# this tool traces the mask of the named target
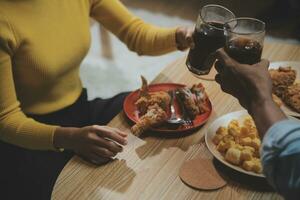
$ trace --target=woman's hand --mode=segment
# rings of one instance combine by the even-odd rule
[[[189,48],[194,48],[195,45],[193,40],[193,36],[194,28],[190,27],[178,27],[176,31],[176,42],[178,50],[182,50],[181,51],[185,50]]]
[[[54,143],[55,147],[60,148],[70,149],[80,156],[86,160],[91,162],[95,164],[100,164],[108,162],[113,157],[118,153],[123,151],[122,145],[127,145],[127,133],[123,132],[118,129],[106,126],[101,126],[95,125],[81,128],[67,128],[59,127],[56,131],[54,137]]]

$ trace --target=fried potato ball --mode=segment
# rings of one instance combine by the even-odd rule
[[[239,165],[241,161],[241,152],[240,150],[233,147],[232,147],[228,149],[225,155],[225,160],[226,160],[231,163],[235,165]]]
[[[216,146],[217,150],[224,155],[225,160],[232,164],[239,166],[245,170],[250,171],[257,173],[262,173],[262,168],[259,151],[261,145],[261,141],[253,119],[249,116],[244,119],[240,126],[239,120],[233,120],[229,122],[227,128],[222,126],[218,128],[214,137],[213,136],[213,141]]]

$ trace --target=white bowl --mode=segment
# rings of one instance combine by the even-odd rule
[[[205,135],[205,141],[208,148],[215,158],[227,166],[233,169],[242,173],[247,174],[252,176],[264,178],[265,176],[262,174],[255,173],[250,171],[247,171],[238,166],[233,165],[225,160],[225,159],[221,154],[221,153],[217,151],[216,146],[213,142],[212,140],[218,128],[221,126],[227,127],[231,120],[235,119],[239,121],[239,123],[242,123],[245,117],[249,116],[248,112],[246,110],[242,110],[240,111],[232,112],[222,116],[216,119],[210,126],[207,131]]]

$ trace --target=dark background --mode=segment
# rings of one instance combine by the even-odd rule
[[[196,20],[200,8],[207,4],[219,4],[225,6],[236,14],[236,16],[243,17],[254,17],[265,21],[267,25],[267,34],[284,39],[296,39],[300,41],[300,0],[229,0],[121,0],[126,5],[135,8],[139,8],[149,10],[149,11],[163,13],[172,16],[177,16],[183,18],[183,19]]]

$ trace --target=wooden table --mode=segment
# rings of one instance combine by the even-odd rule
[[[95,166],[85,162],[76,156],[67,164],[61,173],[55,185],[52,195],[52,199],[152,199],[220,199],[224,200],[231,199],[282,199],[279,195],[263,187],[266,183],[264,181],[241,175],[217,163],[228,178],[229,182],[227,186],[215,191],[201,191],[193,189],[184,184],[178,176],[179,169],[184,162],[197,156],[202,157],[213,158],[205,146],[203,137],[207,128],[218,117],[226,113],[242,109],[235,99],[221,91],[218,85],[212,81],[202,81],[205,86],[213,105],[213,112],[208,122],[200,129],[188,135],[172,137],[163,137],[150,132],[145,137],[139,138],[132,135],[129,136],[129,143],[123,152],[119,155],[117,160],[103,166]],[[158,76],[153,83],[168,82],[173,82],[191,85],[200,81],[187,70],[184,63],[186,59],[182,58],[167,66]],[[272,61],[300,60],[300,46],[296,46],[273,43],[265,45],[264,56]],[[119,113],[109,124],[110,126],[117,127],[123,130],[130,131],[130,124],[123,113]]]

